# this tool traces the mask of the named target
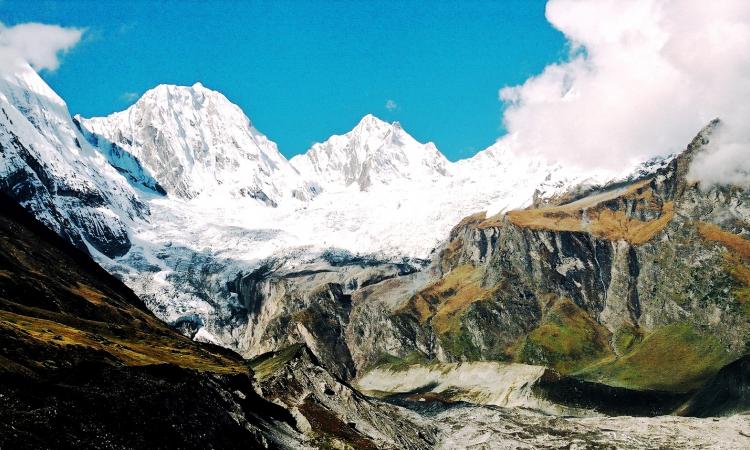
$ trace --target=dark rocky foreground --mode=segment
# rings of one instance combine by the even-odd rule
[[[338,448],[428,448],[438,440],[434,426],[405,410],[366,398],[326,370],[306,348],[298,346],[253,362],[260,371],[257,375],[237,353],[212,345],[193,342],[154,317],[132,292],[83,253],[43,226],[7,197],[0,197],[0,418],[0,448],[288,448],[330,446]]]
[[[8,448],[236,448],[241,445],[249,448],[276,447],[279,443],[268,437],[281,433],[279,422],[294,426],[292,416],[284,409],[260,398],[254,392],[248,375],[215,375],[166,364],[135,367],[117,367],[102,363],[89,363],[76,366],[40,380],[12,379],[5,378],[0,389],[0,446]]]
[[[250,447],[274,447],[285,444],[295,433],[294,422],[288,411],[261,398],[253,389],[250,372],[235,353],[213,346],[196,344],[172,330],[153,316],[130,290],[103,270],[84,253],[73,247],[32,218],[11,200],[0,196],[0,380],[0,448],[231,448],[241,442]]]

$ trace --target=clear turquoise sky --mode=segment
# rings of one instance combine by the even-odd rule
[[[469,156],[493,143],[503,132],[498,88],[519,83],[566,55],[565,39],[544,20],[544,0],[405,2],[312,1],[236,2],[29,1],[0,0],[0,20],[7,25],[31,21],[88,28],[83,41],[65,57],[59,71],[42,75],[68,103],[71,112],[89,116],[103,115],[126,108],[137,95],[160,83],[191,85],[197,81],[224,94],[232,101],[240,105],[258,129],[277,143],[287,157],[305,151],[312,143],[351,129],[364,114],[372,113],[386,120],[397,120],[420,141],[433,141],[452,160]],[[390,98],[397,106],[392,111],[385,107]]]

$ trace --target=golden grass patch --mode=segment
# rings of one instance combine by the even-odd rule
[[[710,223],[702,222],[697,224],[697,227],[699,232],[704,239],[722,244],[723,245],[740,256],[744,259],[750,261],[750,241],[740,236],[722,229],[718,226]]]
[[[638,219],[630,218],[622,211],[615,211],[604,206],[600,206],[590,209],[583,209],[569,208],[569,205],[548,208],[510,211],[507,215],[509,220],[516,226],[537,230],[555,231],[586,232],[603,239],[612,240],[624,240],[636,245],[642,244],[649,241],[667,226],[674,216],[674,202],[666,202],[661,209],[661,215],[653,220],[643,221]]]
[[[89,286],[83,284],[79,282],[76,286],[68,289],[71,293],[79,296],[96,305],[103,305],[108,303],[105,294]]]
[[[750,316],[750,270],[746,263],[750,262],[750,241],[740,236],[722,229],[718,226],[710,223],[700,222],[697,226],[698,231],[703,238],[709,241],[719,243],[725,247],[726,251],[723,255],[723,267],[741,286],[733,289],[733,293],[745,314]]]
[[[505,217],[516,226],[537,230],[554,231],[585,232],[606,240],[624,240],[637,245],[647,242],[663,230],[674,217],[674,202],[661,203],[655,198],[650,178],[626,187],[588,196],[564,205],[511,211],[506,214],[499,214],[488,218],[479,223],[478,228],[500,227]],[[658,218],[651,220],[642,220],[630,217],[624,211],[611,208],[606,204],[614,201],[622,201],[635,205],[636,210],[658,213]]]
[[[130,330],[124,338],[111,334],[90,332],[53,321],[17,314],[7,311],[0,311],[0,330],[14,331],[19,335],[25,336],[43,345],[58,346],[76,346],[88,348],[92,350],[105,352],[124,365],[136,366],[166,363],[197,370],[219,373],[237,373],[246,371],[245,367],[237,361],[205,350],[186,338],[179,336],[162,335]]]
[[[430,320],[436,333],[441,335],[457,329],[459,318],[472,303],[489,299],[494,289],[485,289],[481,285],[483,270],[467,264],[455,268],[441,279],[428,286],[414,295],[405,308],[411,311],[422,324]]]

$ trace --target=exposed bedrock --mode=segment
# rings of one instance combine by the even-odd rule
[[[483,212],[463,219],[434,253],[431,263],[417,271],[389,262],[348,258],[333,263],[329,258],[288,267],[266,267],[236,279],[236,290],[250,317],[240,342],[245,354],[279,349],[294,342],[305,343],[321,362],[344,380],[354,379],[377,367],[426,363],[492,360],[521,362],[546,366],[567,375],[620,388],[680,394],[696,391],[723,366],[746,353],[750,339],[750,194],[743,188],[728,186],[703,186],[686,179],[691,159],[708,141],[715,122],[701,133],[683,153],[655,171],[598,190],[551,201],[545,207],[513,211],[488,218]]]

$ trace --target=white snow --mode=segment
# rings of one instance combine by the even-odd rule
[[[9,187],[18,191],[24,205],[35,213],[40,220],[58,233],[84,238],[85,230],[111,230],[115,233],[125,232],[125,223],[142,216],[146,212],[136,193],[100,152],[89,145],[74,125],[64,101],[54,93],[29,65],[23,63],[16,71],[0,70],[0,181],[9,182]]]
[[[103,118],[85,119],[78,117],[90,133],[109,143],[114,143],[132,156],[174,197],[190,199],[201,195],[229,199],[244,197],[267,198],[273,202],[278,202],[285,196],[311,197],[299,174],[279,152],[275,144],[253,127],[251,123],[237,105],[231,103],[221,94],[197,83],[190,87],[162,85],[148,91],[130,108]]]
[[[469,214],[485,210],[491,213],[528,206],[535,194],[552,195],[580,183],[601,184],[615,175],[601,172],[593,178],[514,149],[509,138],[472,157],[455,163],[447,160],[432,143],[419,143],[397,123],[387,123],[367,114],[352,131],[312,146],[308,152],[287,162],[274,143],[256,129],[244,113],[221,94],[198,84],[189,87],[161,85],[147,92],[129,109],[101,118],[86,119],[76,116],[86,139],[71,120],[64,102],[28,67],[23,73],[0,80],[0,98],[7,114],[0,114],[4,145],[9,144],[11,129],[23,138],[45,164],[44,169],[58,185],[78,185],[76,191],[99,192],[107,204],[89,208],[72,201],[57,189],[49,193],[58,212],[39,200],[31,209],[59,233],[65,221],[54,214],[84,214],[93,228],[126,231],[133,246],[127,255],[112,261],[97,252],[99,263],[120,276],[165,320],[174,320],[188,313],[197,313],[207,326],[205,332],[232,346],[232,330],[218,328],[236,300],[223,288],[237,273],[250,271],[263,259],[277,255],[297,258],[331,248],[395,259],[406,257],[427,258],[455,224]],[[0,172],[4,177],[18,169],[34,172],[15,152],[5,152],[0,162]]]

